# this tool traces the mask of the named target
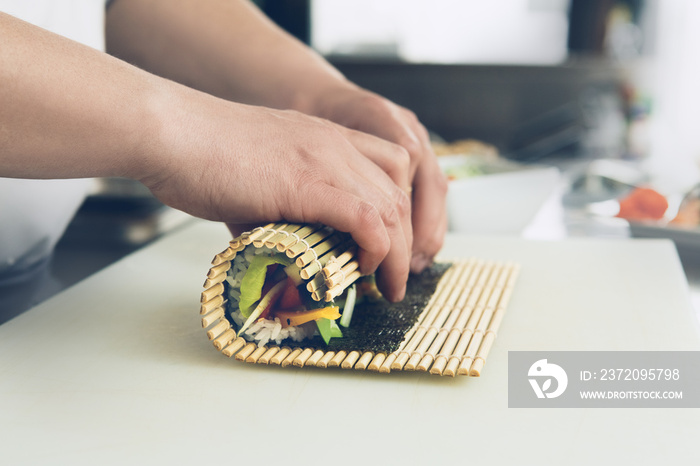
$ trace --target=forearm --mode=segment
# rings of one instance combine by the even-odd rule
[[[148,148],[156,143],[158,121],[153,108],[165,81],[107,55],[25,23],[11,16],[0,13],[0,34],[3,43],[0,49],[0,177],[63,178],[105,176],[132,176],[148,163]]]
[[[336,70],[317,54],[279,28],[247,1],[239,0],[115,0],[108,11],[106,25],[108,51],[149,71],[226,99],[270,107],[294,109],[310,113],[319,95],[339,89],[355,87]]]

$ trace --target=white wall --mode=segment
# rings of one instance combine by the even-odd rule
[[[318,0],[312,2],[312,45],[321,52],[327,54],[374,47],[377,54],[388,49],[409,62],[451,63],[553,64],[562,62],[567,56],[568,12],[569,0],[501,0],[493,1],[471,0]]]

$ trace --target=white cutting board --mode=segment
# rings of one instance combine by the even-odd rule
[[[211,258],[226,246],[228,235],[223,226],[202,221],[127,258],[0,328],[0,464],[270,464],[468,464],[688,464],[700,457],[696,447],[700,413],[691,409],[511,409],[507,407],[507,350],[699,350],[700,343],[683,273],[671,242],[658,240],[532,242],[523,240],[449,236],[443,256],[514,260],[522,263],[522,271],[498,337],[480,379],[444,378],[415,373],[379,374],[355,371],[281,368],[246,364],[225,358],[211,346],[200,326],[198,298]]]

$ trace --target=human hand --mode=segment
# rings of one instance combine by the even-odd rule
[[[412,112],[382,97],[353,85],[349,85],[341,89],[334,89],[324,94],[314,105],[309,107],[310,112],[350,128],[374,135],[397,144],[406,149],[410,156],[409,183],[404,188],[412,188],[412,217],[413,237],[411,267],[412,272],[419,272],[429,265],[442,246],[447,228],[446,198],[447,182],[438,164],[437,159],[430,145],[427,131]]]
[[[360,248],[359,257],[361,271],[365,274],[377,271],[378,285],[388,300],[402,300],[409,270],[412,235],[409,196],[400,186],[409,186],[409,156],[404,149],[385,140],[320,119],[292,111],[283,111],[232,103],[196,92],[182,91],[185,96],[169,109],[159,142],[145,166],[144,175],[137,177],[164,203],[203,218],[231,223],[264,223],[281,220],[304,223],[321,223],[351,234]]]

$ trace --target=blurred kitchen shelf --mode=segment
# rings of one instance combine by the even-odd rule
[[[61,242],[84,245],[88,244],[104,247],[131,247],[136,248],[144,245],[164,234],[186,224],[194,218],[189,215],[164,205],[154,198],[141,198],[133,199],[90,196],[85,202],[67,230]]]
[[[182,227],[195,220],[192,216],[164,205],[152,196],[148,190],[138,183],[117,179],[99,180],[97,189],[87,198],[57,245],[51,265],[52,275],[66,288],[89,276],[159,238]]]

